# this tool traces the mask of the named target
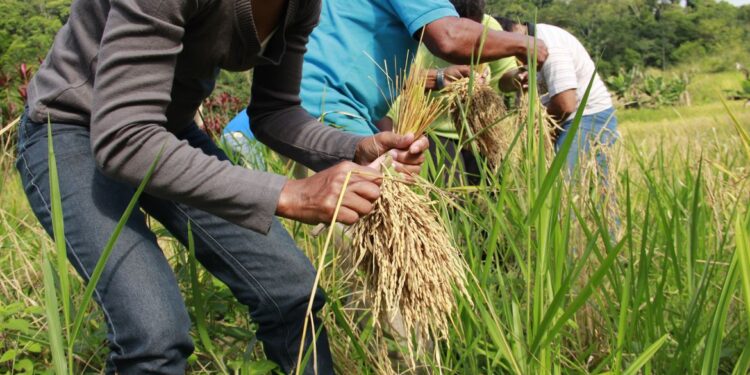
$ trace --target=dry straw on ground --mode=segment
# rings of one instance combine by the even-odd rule
[[[394,317],[400,317],[405,333],[409,351],[422,351],[424,344],[447,337],[450,318],[457,306],[453,288],[466,295],[466,268],[464,260],[454,245],[428,196],[419,194],[391,167],[383,167],[385,177],[381,189],[381,195],[370,214],[360,220],[351,228],[352,250],[349,263],[364,276],[365,296],[370,300],[373,315],[390,326]],[[418,138],[445,108],[444,99],[433,97],[425,91],[426,72],[417,68],[415,63],[407,76],[396,110],[394,131],[401,134],[414,133]]]

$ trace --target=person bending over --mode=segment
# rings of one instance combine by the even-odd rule
[[[390,105],[398,94],[399,89],[392,80],[407,69],[421,40],[432,54],[452,64],[470,64],[473,56],[479,55],[479,44],[485,29],[482,24],[471,19],[459,17],[450,0],[328,0],[323,3],[320,25],[312,32],[310,39],[310,51],[305,55],[301,92],[303,106],[313,117],[322,118],[325,123],[353,134],[370,135],[379,132],[376,123],[386,116]],[[534,43],[533,39],[526,36],[502,31],[489,30],[481,53],[482,61],[490,61],[512,56],[525,60]],[[547,50],[544,43],[537,43],[537,55],[540,65],[546,60]]]
[[[578,39],[565,30],[556,26],[544,24],[519,23],[506,18],[497,18],[503,28],[519,34],[534,36],[545,42],[548,48],[549,56],[546,63],[541,69],[539,79],[544,94],[541,99],[551,117],[562,125],[562,133],[556,138],[556,146],[558,150],[565,140],[569,129],[572,124],[574,115],[581,105],[585,105],[576,141],[567,156],[568,171],[572,174],[581,157],[596,148],[596,158],[600,174],[606,178],[608,171],[606,154],[600,151],[600,147],[610,147],[617,141],[617,120],[611,96],[596,70],[595,65],[585,48]],[[593,82],[591,91],[586,104],[581,102],[592,78]]]
[[[68,259],[83,278],[88,280],[112,231],[153,161],[159,161],[139,205],[127,222],[95,288],[95,297],[107,319],[110,353],[106,372],[124,374],[184,374],[188,356],[193,352],[188,314],[173,273],[145,219],[145,213],[157,219],[185,245],[191,224],[197,259],[215,276],[228,285],[237,299],[248,307],[267,355],[286,372],[294,371],[306,309],[316,272],[274,215],[309,223],[329,222],[344,178],[351,170],[369,173],[353,175],[338,221],[350,224],[369,212],[379,193],[378,170],[365,166],[392,148],[403,171],[418,171],[428,141],[386,132],[370,139],[321,125],[300,107],[299,87],[307,37],[318,22],[321,0],[73,0],[69,20],[58,33],[48,55],[30,83],[27,107],[19,131],[17,167],[32,209],[48,233],[52,233],[46,127],[49,122],[60,172],[60,187]],[[250,110],[260,138],[278,151],[320,172],[299,181],[235,166],[193,122],[194,113],[213,88],[219,69],[239,71],[255,67]],[[333,374],[331,355],[324,332],[307,332],[306,338],[317,337],[316,357],[318,374]],[[326,298],[320,289],[314,296],[313,312],[321,310]]]
[[[479,165],[472,152],[467,149],[459,149],[459,135],[453,122],[451,114],[445,113],[436,119],[431,128],[437,142],[431,142],[430,153],[435,164],[441,163],[445,170],[451,170],[450,164],[454,161],[462,163],[468,184],[478,184]],[[434,91],[433,95],[441,95],[437,93],[453,81],[469,76],[473,69],[468,65],[454,65],[432,54],[424,45],[419,45],[415,63],[420,63],[423,68],[428,70],[426,89]],[[482,72],[477,72],[481,80],[490,80],[486,84],[499,92],[512,92],[518,87],[513,83],[519,79],[517,65],[515,56],[487,62],[488,71]],[[502,27],[492,16],[485,14],[485,0],[450,0],[460,17],[469,19],[482,24],[490,30],[503,31]],[[376,124],[380,131],[392,130],[392,111]],[[447,155],[439,159],[437,141],[441,144]]]

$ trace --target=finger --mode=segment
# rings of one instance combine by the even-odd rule
[[[361,182],[375,183],[379,187],[382,183],[382,173],[379,169],[352,164],[351,171],[351,176],[349,182],[349,186],[356,183]],[[370,165],[380,165],[383,161],[385,156],[381,156]]]
[[[379,198],[381,191],[378,184],[368,181],[361,181],[351,185],[350,191],[355,194],[371,202],[373,202]]]
[[[391,132],[382,132],[375,135],[377,141],[381,147],[381,152],[391,149],[405,149],[409,147],[414,141],[414,134],[399,135],[395,133]]]
[[[412,165],[399,163],[395,162],[394,167],[397,172],[404,174],[404,178],[411,181],[413,179],[409,176],[413,174],[419,174],[421,171],[421,165]]]
[[[342,207],[345,207],[355,212],[359,217],[367,215],[371,211],[373,207],[373,203],[354,193],[346,194],[342,203]]]
[[[412,154],[421,154],[429,148],[429,140],[424,135],[417,140],[412,143],[409,148],[409,152]]]
[[[413,154],[409,152],[399,151],[392,150],[391,153],[395,153],[397,155],[393,159],[397,162],[404,164],[411,165],[420,165],[424,162],[425,158],[425,153]]]
[[[371,170],[375,172],[378,175],[380,175],[379,169],[380,171],[382,164],[387,156],[387,154],[383,154],[376,159],[367,166],[366,168]],[[358,170],[364,175],[365,175],[367,171],[365,170]]]
[[[340,209],[336,218],[336,221],[343,224],[350,225],[354,224],[359,218],[359,215],[354,211],[349,208],[342,205]]]

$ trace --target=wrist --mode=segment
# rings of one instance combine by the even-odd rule
[[[526,59],[533,50],[535,41],[534,37],[523,34],[524,35],[518,35],[515,50],[516,51],[515,56],[525,61]]]
[[[445,70],[444,68],[440,68],[436,70],[435,88],[438,90],[442,90],[445,86],[446,82],[445,81]]]
[[[291,213],[294,199],[294,185],[298,182],[295,180],[287,180],[280,193],[276,209],[276,215],[282,217],[289,218]]]
[[[427,74],[427,78],[425,86],[426,91],[427,90],[437,90],[437,69],[429,69]]]

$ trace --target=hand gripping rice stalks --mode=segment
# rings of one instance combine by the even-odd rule
[[[364,277],[365,295],[371,302],[373,316],[383,321],[399,315],[403,320],[403,329],[411,337],[407,338],[409,352],[414,354],[414,342],[418,353],[423,351],[423,344],[446,338],[450,319],[456,308],[454,290],[466,295],[466,264],[454,244],[428,196],[419,194],[392,168],[387,166],[383,168],[384,178],[381,188],[381,195],[370,214],[361,219],[351,228],[352,250],[348,263]],[[394,131],[400,134],[413,133],[418,138],[445,108],[444,101],[425,92],[426,72],[417,68],[414,64],[407,78],[397,106]],[[419,179],[416,184],[429,184]]]

